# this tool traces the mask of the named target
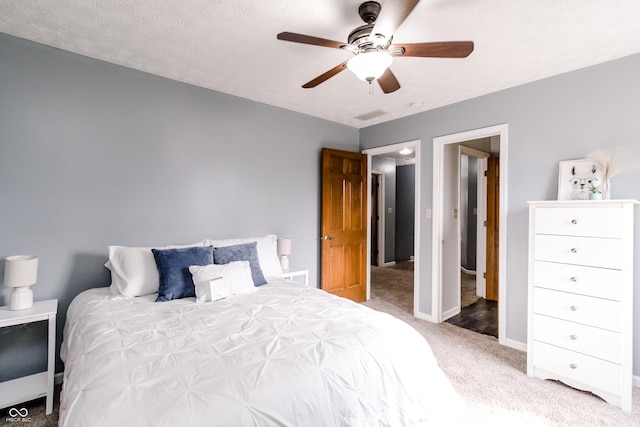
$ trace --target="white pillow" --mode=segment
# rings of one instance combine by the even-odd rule
[[[190,266],[189,269],[195,286],[196,302],[205,302],[210,279],[224,278],[224,288],[225,297],[234,295],[251,293],[258,290],[254,285],[251,273],[250,265],[248,261],[235,261],[227,264],[212,264],[204,266]]]
[[[112,295],[121,295],[128,298],[157,293],[159,288],[159,275],[153,254],[150,247],[141,247],[109,246],[109,259],[105,265],[111,272],[112,283],[110,287]],[[206,241],[202,241],[197,243],[186,245],[178,245],[155,247],[153,248],[162,249],[183,248],[187,247],[206,246]]]
[[[207,240],[206,246],[210,245],[215,248],[224,247],[253,242],[257,242],[257,250],[260,267],[264,276],[268,283],[277,282],[282,280],[283,274],[277,252],[277,235],[268,235],[263,237],[230,239],[218,240]]]

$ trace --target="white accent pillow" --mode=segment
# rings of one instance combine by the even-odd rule
[[[157,293],[159,289],[159,274],[153,254],[150,247],[141,247],[109,246],[109,259],[105,265],[111,272],[111,276],[112,282],[110,288],[112,295],[120,295],[129,298]],[[193,244],[153,247],[157,249],[167,249],[206,246],[206,241],[202,241]]]
[[[267,235],[267,236],[251,238],[243,238],[216,240],[207,240],[205,245],[210,245],[216,248],[248,243],[257,242],[257,250],[260,267],[264,276],[268,283],[277,282],[282,281],[283,274],[277,252],[277,235]]]
[[[222,277],[224,280],[225,296],[252,293],[258,291],[254,285],[251,273],[250,265],[248,261],[236,261],[226,264],[212,264],[204,266],[190,266],[189,269],[195,286],[196,302],[206,302],[207,290],[210,280],[216,279]]]

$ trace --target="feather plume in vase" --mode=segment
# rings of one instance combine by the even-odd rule
[[[593,162],[598,169],[602,172],[604,181],[602,185],[604,199],[610,199],[610,181],[613,176],[625,171],[637,168],[638,164],[632,157],[630,150],[620,147],[615,147],[611,148],[597,150],[590,152],[586,158]]]

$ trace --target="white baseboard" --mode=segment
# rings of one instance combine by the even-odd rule
[[[442,320],[443,322],[460,313],[461,311],[460,307],[455,307],[442,313]]]
[[[634,375],[632,378],[632,383],[634,387],[639,388],[640,388],[640,376],[638,376]]]
[[[385,262],[381,265],[378,266],[382,267],[388,267],[396,265],[396,262],[394,261],[390,261],[392,262]]]
[[[466,274],[476,276],[477,272],[474,270],[469,270],[461,266],[461,271]]]
[[[435,323],[433,319],[432,315],[428,315],[428,314],[416,311],[414,313],[414,317],[423,320],[433,323]]]
[[[525,352],[527,352],[527,344],[516,340],[508,339],[508,337],[505,341],[505,346],[519,350]]]

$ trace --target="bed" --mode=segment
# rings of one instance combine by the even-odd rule
[[[450,425],[463,409],[463,403],[437,364],[427,342],[411,327],[396,318],[314,288],[271,278],[267,284],[249,292],[231,294],[220,300],[197,303],[194,296],[157,303],[158,293],[132,297],[117,296],[109,287],[86,290],[73,300],[68,310],[61,353],[65,366],[59,421],[61,426],[119,426],[134,425],[165,426],[374,426]]]

